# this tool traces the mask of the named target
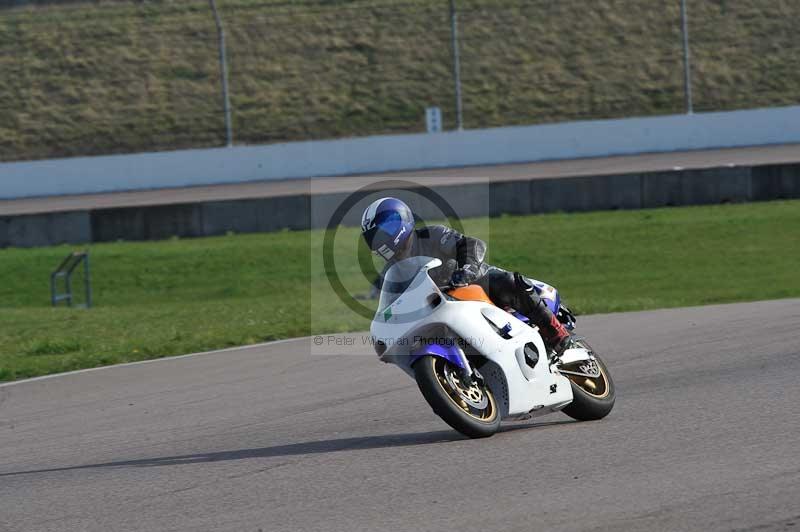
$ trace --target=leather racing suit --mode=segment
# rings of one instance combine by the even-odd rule
[[[495,304],[502,308],[511,307],[528,317],[532,323],[540,328],[544,341],[550,350],[569,340],[569,333],[553,314],[536,292],[531,281],[518,273],[513,273],[484,263],[487,245],[482,240],[464,235],[448,227],[440,225],[432,225],[415,230],[404,249],[400,250],[388,263],[377,282],[381,282],[387,269],[395,262],[411,257],[426,256],[437,258],[442,261],[442,266],[429,272],[434,282],[440,286],[446,286],[456,276],[466,282],[480,285]]]

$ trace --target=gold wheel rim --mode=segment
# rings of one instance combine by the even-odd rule
[[[447,364],[447,362],[437,357],[431,357],[432,368],[437,381],[439,385],[451,401],[470,417],[484,423],[494,421],[497,415],[497,409],[495,400],[492,393],[488,388],[480,389],[475,382],[469,390],[464,390],[463,386],[457,385],[458,390],[452,389],[445,376],[437,369],[437,362],[443,364]],[[477,390],[486,397],[488,401],[488,405],[482,412],[483,415],[476,415],[475,408],[471,408],[459,395],[459,390],[473,392]]]

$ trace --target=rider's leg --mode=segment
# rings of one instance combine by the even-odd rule
[[[534,325],[539,327],[547,348],[552,350],[561,351],[567,345],[570,335],[568,331],[549,309],[543,299],[539,297],[531,283],[523,276],[517,273],[512,273],[499,269],[492,269],[477,282],[485,289],[494,303],[503,307],[511,307],[528,317]]]

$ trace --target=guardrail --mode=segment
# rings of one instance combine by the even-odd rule
[[[0,199],[164,188],[323,176],[331,176],[526,162],[545,160],[763,145],[800,142],[800,106],[779,108],[579,122],[427,134],[382,136],[326,141],[312,141],[271,145],[51,160],[0,164]]]

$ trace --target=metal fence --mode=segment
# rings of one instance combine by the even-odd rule
[[[637,0],[299,0],[186,0],[138,2],[114,1],[0,9],[0,160],[231,145],[425,131],[425,107],[441,107],[445,129],[474,128],[797,104],[800,85],[800,43],[794,28],[800,17],[800,3],[793,0],[675,0],[664,2]]]

